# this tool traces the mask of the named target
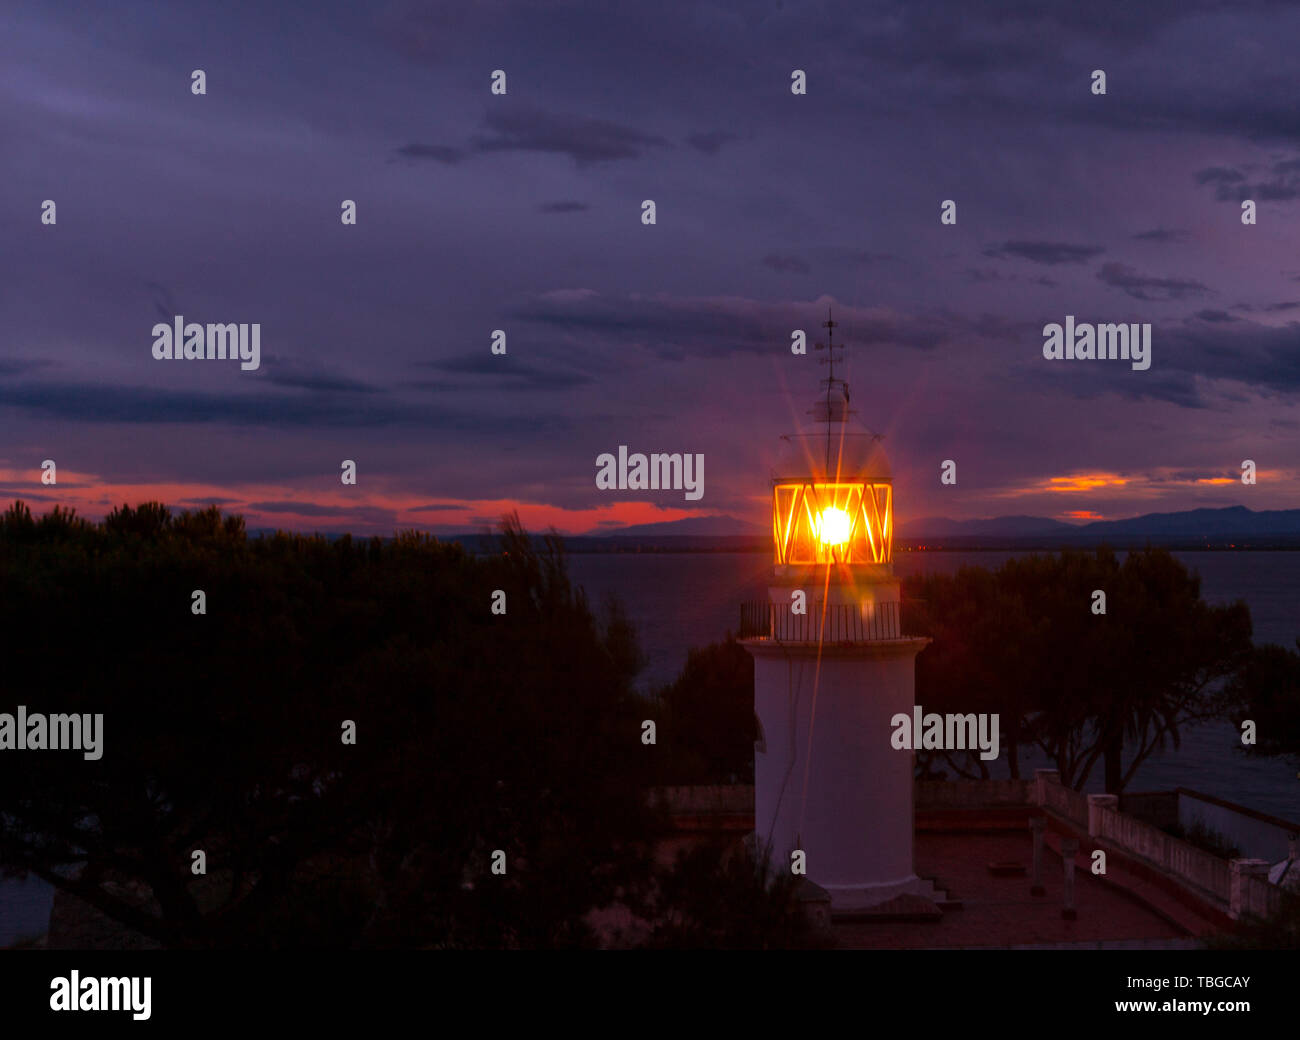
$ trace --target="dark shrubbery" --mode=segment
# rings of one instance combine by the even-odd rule
[[[650,758],[640,752],[641,704],[630,689],[637,663],[635,640],[622,618],[598,619],[568,580],[558,542],[533,543],[512,520],[503,529],[499,554],[481,559],[417,533],[365,541],[284,535],[249,539],[239,518],[206,511],[173,515],[157,504],[118,509],[97,525],[58,511],[37,520],[19,503],[0,518],[0,618],[6,643],[6,711],[104,713],[103,760],[85,762],[77,752],[34,751],[0,756],[0,863],[11,873],[33,873],[167,946],[422,945],[525,946],[582,945],[594,940],[585,915],[644,884],[654,821],[644,806]],[[207,853],[208,877],[191,876],[191,853]],[[488,607],[497,588],[507,595],[507,614],[495,617]],[[490,873],[493,850],[506,852],[507,874]],[[206,593],[207,614],[191,613],[191,592]],[[356,722],[357,744],[341,743],[343,721]]]

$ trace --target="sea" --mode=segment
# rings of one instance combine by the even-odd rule
[[[647,663],[637,681],[643,692],[651,693],[679,674],[689,649],[719,640],[738,627],[740,602],[764,598],[772,563],[766,553],[609,553],[569,555],[569,573],[597,608],[608,598],[618,598],[636,629]],[[1241,753],[1238,731],[1229,723],[1217,722],[1185,729],[1180,748],[1155,753],[1141,768],[1128,790],[1153,791],[1185,786],[1291,821],[1300,821],[1300,774],[1282,759],[1251,759]],[[1274,643],[1293,648],[1300,633],[1300,552],[1238,551],[1177,552],[1178,557],[1201,577],[1203,597],[1212,604],[1244,600],[1251,610],[1255,643]],[[0,947],[46,932],[53,891],[41,881],[0,880]],[[1019,553],[1004,551],[907,551],[895,553],[894,570],[901,577],[928,572],[950,573],[965,565],[994,568]],[[1051,763],[1022,749],[1022,776]],[[1101,791],[1100,775],[1085,790]]]

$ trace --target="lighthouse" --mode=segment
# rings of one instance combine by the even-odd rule
[[[878,436],[859,422],[849,404],[849,387],[835,375],[834,321],[826,321],[828,376],[803,428],[784,436],[772,479],[773,572],[766,601],[742,605],[741,638],[755,665],[755,707],[760,730],[755,748],[755,837],[779,871],[801,861],[809,879],[830,893],[832,914],[868,910],[904,894],[942,898],[913,868],[913,753],[891,746],[892,717],[913,714],[916,656],[930,640],[905,635],[900,624],[900,587],[892,568],[894,502],[892,475]]]

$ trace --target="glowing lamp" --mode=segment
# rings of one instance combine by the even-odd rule
[[[851,521],[847,512],[834,506],[824,508],[818,518],[817,532],[820,543],[826,546],[843,546],[849,542],[851,534]]]
[[[776,563],[780,565],[838,564],[888,564],[892,558],[892,484],[882,481],[830,482],[809,480],[775,482],[773,494],[773,527]]]

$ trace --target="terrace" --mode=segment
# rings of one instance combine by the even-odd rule
[[[914,793],[915,821],[914,857],[917,872],[949,895],[942,906],[906,895],[869,913],[828,923],[833,943],[844,948],[1196,948],[1206,937],[1231,931],[1238,919],[1270,912],[1278,900],[1277,888],[1266,881],[1267,859],[1223,859],[1168,834],[1140,818],[1118,811],[1115,796],[1081,794],[1061,785],[1055,770],[1038,770],[1033,780],[916,782]],[[678,825],[672,852],[700,840],[738,837],[753,827],[752,789],[744,786],[664,789],[660,794]],[[1094,851],[1106,852],[1106,874],[1092,874]],[[1142,806],[1153,797],[1140,794]]]

